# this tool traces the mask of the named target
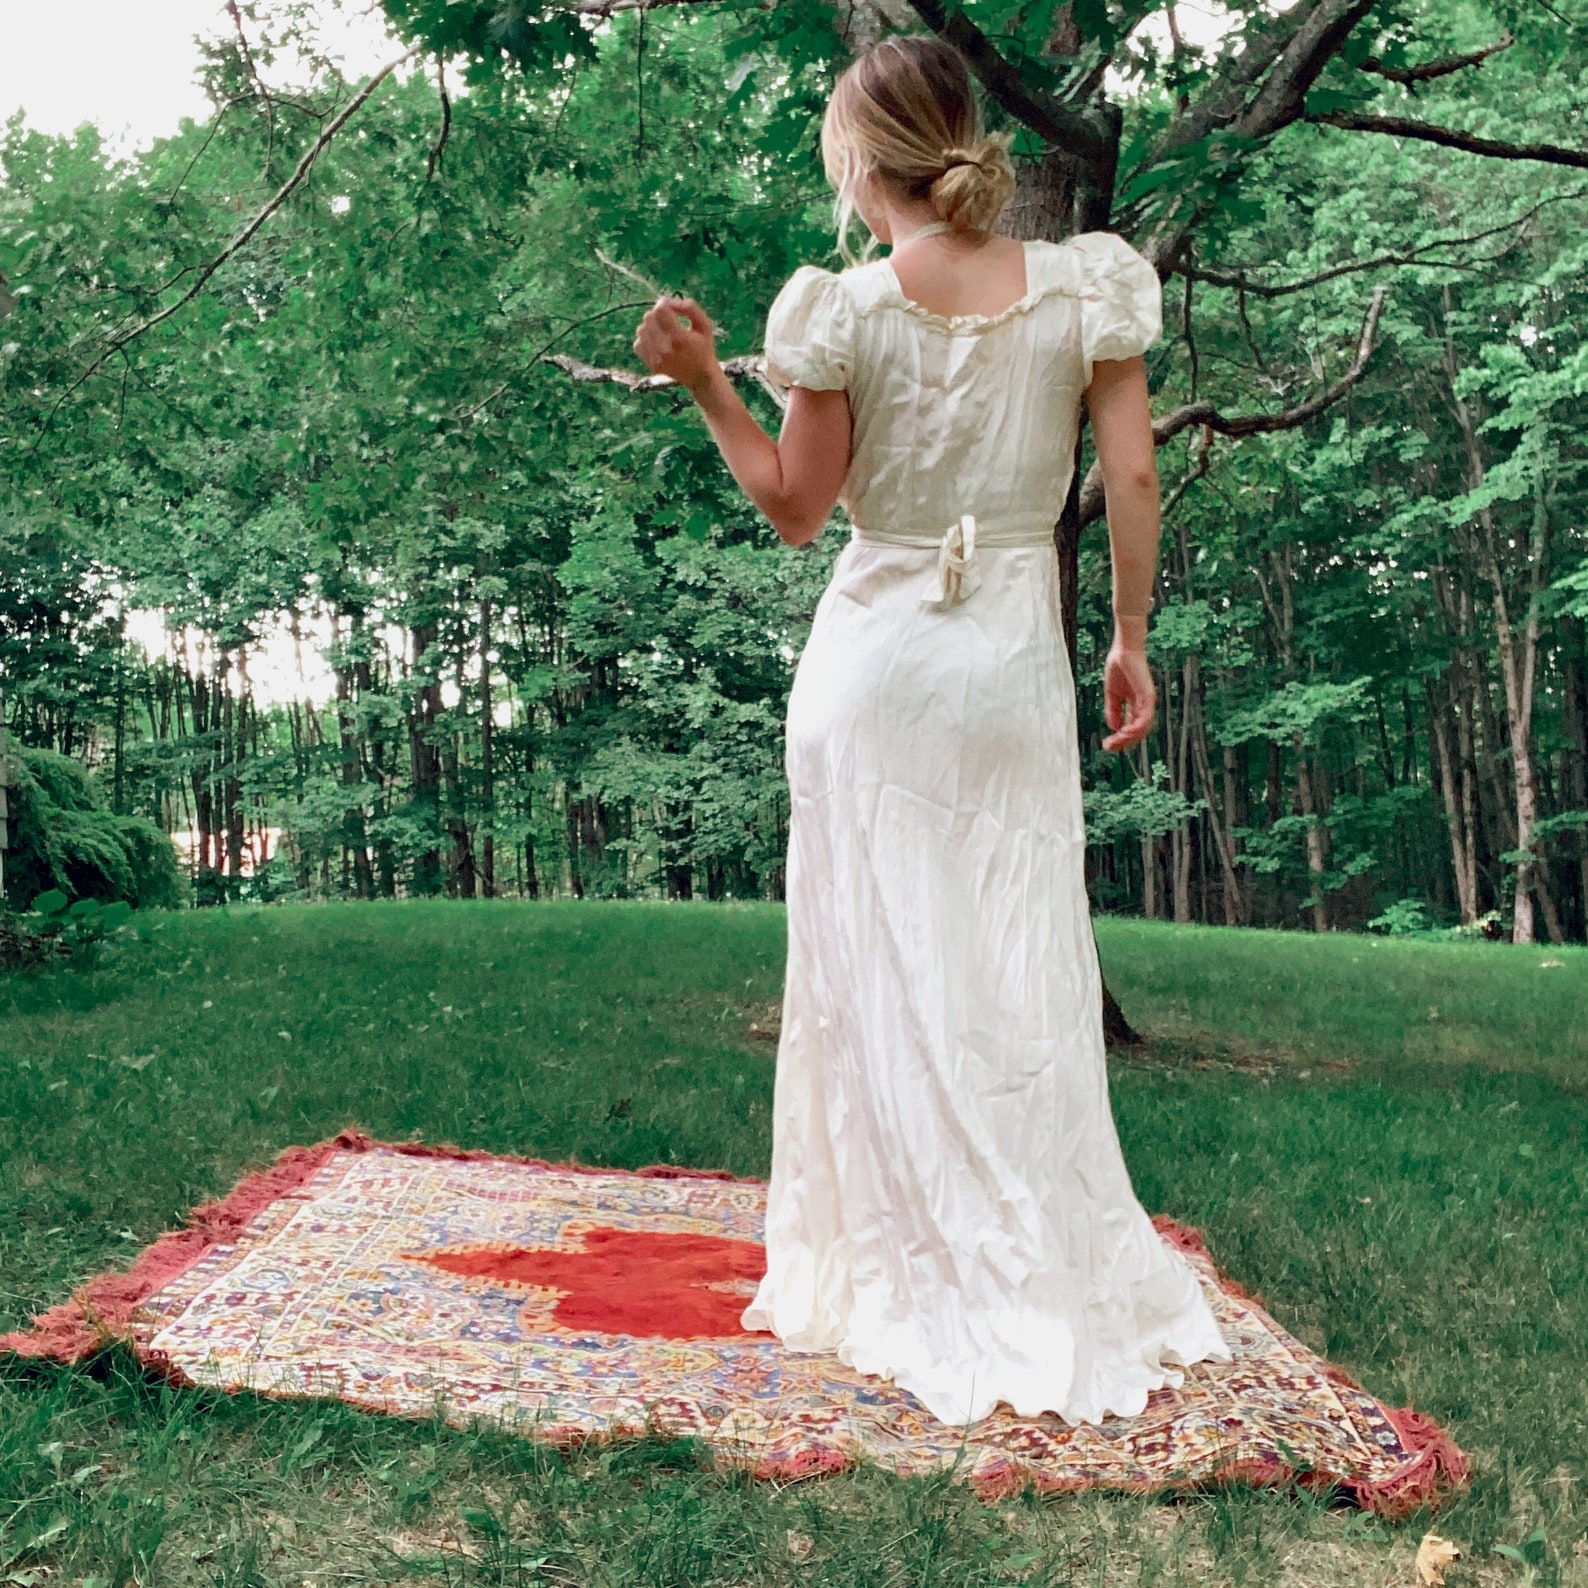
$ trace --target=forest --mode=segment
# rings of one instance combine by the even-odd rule
[[[1164,283],[1164,337],[1148,357],[1166,513],[1152,640],[1161,714],[1138,756],[1104,753],[1099,680],[1110,606],[1104,503],[1085,454],[1055,533],[1069,582],[1095,907],[1183,922],[1405,932],[1448,928],[1560,943],[1588,937],[1588,562],[1585,37],[1581,21],[1530,0],[1231,5],[1201,43],[1157,0],[1059,5],[603,0],[541,10],[495,1],[389,0],[391,66],[354,81],[317,46],[315,6],[240,4],[204,49],[210,117],[133,154],[8,123],[0,153],[0,666],[10,818],[5,887],[13,909],[47,889],[144,905],[409,896],[780,898],[787,820],[781,718],[806,627],[847,527],[837,518],[810,548],[785,547],[738,493],[686,395],[644,375],[628,346],[659,290],[692,294],[718,319],[723,354],[769,428],[779,417],[756,363],[767,304],[800,262],[840,265],[816,132],[834,72],[878,29],[935,30],[963,49],[987,90],[988,123],[1013,132],[1022,186],[1005,224],[1016,236],[1114,228],[1154,260]],[[256,679],[265,646],[319,659],[329,686],[265,692]]]

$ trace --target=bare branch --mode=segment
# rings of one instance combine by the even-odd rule
[[[1214,431],[1210,425],[1204,425],[1202,437],[1197,453],[1197,460],[1193,467],[1189,470],[1162,505],[1161,516],[1166,518],[1178,505],[1192,484],[1206,476],[1209,470]]]
[[[1515,42],[1508,31],[1498,40],[1470,53],[1446,57],[1411,67],[1401,68],[1388,66],[1376,57],[1370,57],[1359,63],[1359,69],[1407,86],[1445,76],[1472,66],[1480,65],[1488,58],[1511,47]]]
[[[225,7],[234,25],[240,55],[265,106],[267,129],[266,165],[267,171],[274,151],[275,127],[273,100],[260,75],[244,26],[237,0],[225,0]]]
[[[992,97],[1014,117],[1051,144],[1084,161],[1104,161],[1112,158],[1112,141],[1104,127],[1052,97],[1029,88],[1017,70],[961,9],[950,14],[943,0],[909,0],[913,9],[940,38],[955,47]]]
[[[1305,116],[1307,122],[1355,131],[1375,133],[1429,142],[1492,158],[1538,161],[1588,170],[1588,152],[1547,144],[1511,144],[1482,137],[1457,129],[1447,128],[1411,119],[1337,111]]]
[[[1370,358],[1387,288],[1375,287],[1360,332],[1352,364],[1336,381],[1299,405],[1276,414],[1223,415],[1208,401],[1185,404],[1153,423],[1154,445],[1161,446],[1195,424],[1232,438],[1289,430],[1304,424],[1337,403],[1360,380]],[[1105,497],[1101,467],[1094,462],[1081,486],[1079,508],[1082,526],[1105,515]]]
[[[588,315],[570,321],[539,347],[525,362],[525,369],[503,380],[487,395],[466,409],[451,416],[451,422],[465,425],[513,386],[514,382],[545,359],[549,362],[559,362],[562,355],[547,359],[551,349],[575,330],[616,313],[649,308],[649,303],[622,302],[609,305]],[[613,371],[612,375],[615,379],[621,372]],[[598,375],[581,378],[602,378]]]
[[[576,381],[618,384],[634,394],[646,394],[676,387],[678,383],[670,377],[652,374],[644,375],[618,368],[593,366],[565,354],[544,355],[544,361],[555,365]],[[786,407],[787,396],[767,378],[764,355],[741,355],[722,360],[723,371],[730,379],[755,381],[767,392],[780,409]]]
[[[1310,289],[1346,275],[1384,266],[1431,265],[1447,268],[1473,268],[1469,263],[1423,259],[1424,254],[1446,248],[1471,246],[1502,234],[1518,230],[1549,204],[1588,195],[1588,188],[1578,188],[1565,193],[1550,195],[1514,218],[1475,234],[1437,239],[1402,254],[1384,254],[1343,264],[1295,282],[1279,284],[1255,282],[1239,270],[1223,270],[1187,264],[1183,257],[1170,265],[1170,273],[1184,275],[1209,284],[1234,289],[1250,296],[1271,299]],[[1489,255],[1479,262],[1488,263],[1500,255]]]
[[[713,3],[713,0],[580,0],[576,4],[563,8],[577,15],[601,19],[607,19],[620,12],[635,11],[647,11],[670,5],[701,3]]]
[[[665,291],[632,267],[607,255],[601,248],[596,247],[594,251],[599,261],[610,270],[623,276],[641,286],[658,298],[669,296]]]
[[[224,248],[201,267],[187,291],[177,300],[113,338],[64,393],[62,401],[94,374],[113,355],[179,311],[200,294],[205,284],[221,266],[241,250],[253,237],[303,181],[322,152],[390,74],[418,53],[417,46],[380,68],[322,132],[275,195]]]

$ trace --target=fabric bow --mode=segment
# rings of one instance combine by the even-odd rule
[[[961,515],[944,533],[938,547],[936,588],[923,598],[923,603],[939,611],[947,611],[973,594],[981,585],[981,573],[975,557],[976,523],[974,516],[968,513]]]

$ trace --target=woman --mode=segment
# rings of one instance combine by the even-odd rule
[[[1157,1236],[1132,1190],[1109,1109],[1096,959],[1088,914],[1077,728],[1052,530],[1066,496],[1083,399],[1102,466],[1111,526],[1115,632],[1104,675],[1109,750],[1138,744],[1151,724],[1155,698],[1143,647],[1157,554],[1159,501],[1142,353],[1160,332],[1160,287],[1152,268],[1115,235],[1089,233],[1057,246],[991,234],[1014,180],[1004,142],[982,136],[969,78],[956,52],[933,39],[888,38],[852,65],[837,82],[821,135],[843,240],[855,211],[891,255],[836,272],[801,266],[774,301],[765,340],[767,374],[790,390],[779,439],[763,433],[719,368],[707,315],[690,299],[661,299],[642,322],[634,347],[647,366],[689,388],[735,478],[789,544],[811,541],[841,501],[854,526],[817,611],[789,698],[786,756],[792,803],[787,883],[789,944],[766,1227],[768,1270],[741,1322],[896,1382],[945,1423],[973,1422],[1004,1400],[1018,1413],[1093,1422],[1135,1413],[1187,1363],[1230,1356],[1194,1274]]]

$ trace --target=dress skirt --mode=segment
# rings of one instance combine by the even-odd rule
[[[1179,1367],[1229,1354],[1196,1275],[1154,1231],[1130,1184],[1109,1105],[1097,964],[1083,870],[1085,844],[1074,689],[1062,632],[1058,559],[1050,546],[980,550],[981,589],[944,612],[922,604],[936,568],[933,551],[851,540],[840,555],[797,669],[788,709],[786,758],[792,805],[787,877],[788,959],[774,1101],[774,1144],[766,1226],[767,1271],[742,1320],[797,1349],[832,1351],[855,1370],[894,1380],[944,1423],[976,1421],[1002,1400],[1023,1416],[1053,1411],[1072,1423],[1140,1413],[1152,1388],[1180,1381]]]

